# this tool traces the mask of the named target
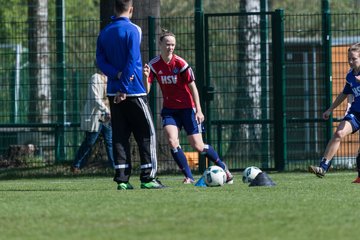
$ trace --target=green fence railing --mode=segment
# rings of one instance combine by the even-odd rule
[[[289,170],[304,170],[308,164],[317,163],[334,129],[346,108],[342,106],[334,112],[334,122],[321,120],[321,114],[331,103],[333,93],[340,91],[344,83],[344,77],[348,68],[346,54],[347,46],[360,41],[359,27],[350,22],[356,22],[360,14],[333,14],[325,10],[319,14],[288,15],[282,11],[255,13],[205,14],[199,6],[193,17],[136,19],[147,26],[150,32],[144,32],[143,40],[149,43],[141,49],[150,58],[157,54],[159,27],[170,28],[177,36],[176,53],[186,59],[195,71],[206,121],[205,141],[212,144],[232,169],[240,170],[250,165],[256,165],[264,169]],[[1,36],[0,51],[0,80],[1,84],[0,101],[4,104],[0,111],[0,162],[5,162],[10,145],[22,145],[33,144],[40,150],[36,163],[41,159],[43,165],[71,162],[82,139],[82,134],[78,126],[88,80],[94,71],[93,62],[100,21],[82,20],[64,21],[65,31],[62,36],[55,21],[49,21],[48,43],[49,51],[41,54],[49,59],[45,67],[50,73],[46,83],[51,92],[51,98],[41,100],[52,103],[48,118],[49,123],[31,122],[41,111],[31,106],[41,101],[32,97],[33,90],[41,88],[36,78],[30,74],[30,66],[42,70],[28,57],[35,52],[30,48],[27,30],[29,22],[16,22],[17,30],[8,36]],[[158,88],[154,88],[149,96],[157,130],[160,171],[176,171],[177,167],[171,157],[167,142],[162,131],[160,114],[162,99]],[[334,167],[343,168],[353,165],[358,143],[357,134],[346,138],[335,159]],[[192,167],[201,171],[206,165],[206,161],[194,153]],[[186,142],[186,135],[181,134],[182,147],[188,155],[194,152]],[[3,19],[1,26],[11,24]],[[6,169],[5,165],[0,163],[0,169]]]

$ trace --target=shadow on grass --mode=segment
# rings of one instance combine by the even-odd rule
[[[108,177],[113,178],[115,170],[105,164],[97,163],[88,165],[82,169],[80,173],[74,173],[70,171],[71,163],[60,163],[46,166],[26,167],[18,167],[6,168],[0,169],[0,180],[8,180],[42,178],[70,178],[93,177]],[[163,170],[157,172],[163,176],[174,174],[178,174],[179,172],[172,170]],[[140,173],[140,167],[133,167],[131,175],[134,176],[138,176]]]
[[[80,173],[72,173],[70,170],[70,164],[56,164],[47,166],[37,167],[12,168],[0,169],[0,180],[7,180],[22,179],[27,178],[25,179],[40,178],[73,178],[91,176],[103,176],[112,177],[114,173],[114,170],[105,166],[95,165],[90,165],[82,169]]]

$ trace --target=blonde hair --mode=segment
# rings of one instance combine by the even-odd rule
[[[160,35],[160,39],[159,37],[160,43],[165,37],[170,36],[171,36],[175,38],[175,34],[168,30],[164,28],[162,28],[161,31],[162,31]]]
[[[357,44],[354,44],[348,48],[348,52],[359,52],[360,54],[360,43],[355,43]]]

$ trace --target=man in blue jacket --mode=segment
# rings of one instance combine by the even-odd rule
[[[133,186],[128,182],[131,174],[131,155],[129,137],[133,134],[139,148],[141,165],[141,170],[140,179],[141,183],[140,187],[147,189],[155,189],[165,187],[156,179],[157,166],[156,143],[155,131],[150,110],[147,101],[147,94],[142,79],[142,63],[140,50],[141,38],[141,28],[130,21],[133,11],[133,0],[114,0],[115,16],[112,17],[112,22],[101,31],[97,41],[96,57],[98,66],[108,77],[107,93],[110,102],[111,118],[113,130],[113,146],[115,166],[115,174],[114,181],[118,183],[118,190],[124,190],[133,189]]]

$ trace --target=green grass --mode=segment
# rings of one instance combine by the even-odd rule
[[[204,239],[244,239],[248,240],[271,239],[315,239],[319,240],[324,239],[358,239],[360,185],[351,183],[356,174],[352,172],[328,173],[323,180],[306,173],[286,173],[268,174],[277,185],[273,187],[249,187],[241,182],[241,175],[235,174],[235,183],[219,188],[202,188],[181,184],[181,176],[161,176],[161,181],[170,188],[158,190],[145,190],[139,188],[138,176],[133,176],[131,183],[137,189],[130,191],[116,191],[116,185],[110,177],[88,177],[49,179],[30,179],[0,181],[0,239],[37,239],[87,239],[151,240]]]

